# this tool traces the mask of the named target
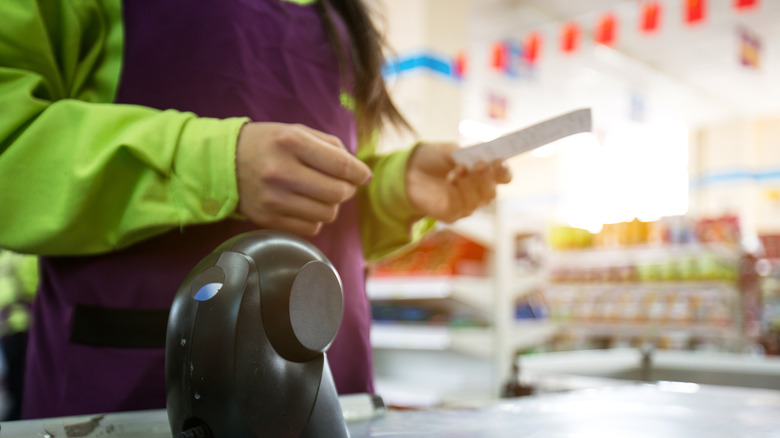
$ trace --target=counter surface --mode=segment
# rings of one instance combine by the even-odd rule
[[[471,409],[402,411],[390,410],[382,416],[371,420],[348,423],[352,438],[379,437],[429,438],[434,437],[484,437],[497,438],[521,436],[525,438],[601,437],[745,437],[780,437],[780,391],[699,385],[689,383],[661,382],[657,384],[642,384],[582,390],[507,400],[488,406]],[[160,410],[41,420],[0,423],[0,437],[53,437],[170,438],[165,410]]]
[[[390,411],[383,417],[362,425],[350,424],[353,437],[482,437],[500,438],[519,437],[529,438],[680,437],[690,438],[735,437],[780,437],[780,391],[704,386],[688,383],[663,382],[653,385],[630,385],[542,395],[510,400],[475,410]]]

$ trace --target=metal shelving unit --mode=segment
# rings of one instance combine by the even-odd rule
[[[544,272],[528,272],[515,264],[515,233],[517,229],[509,217],[509,212],[499,201],[486,209],[447,227],[490,249],[489,276],[481,277],[459,276],[450,277],[420,276],[370,278],[367,283],[367,293],[372,302],[393,303],[449,302],[444,306],[466,306],[485,316],[487,325],[480,327],[462,327],[439,324],[422,324],[375,322],[372,328],[372,346],[384,356],[411,354],[439,355],[449,370],[458,367],[456,357],[463,356],[466,361],[478,360],[481,364],[478,373],[487,374],[485,384],[480,386],[477,391],[486,397],[497,398],[503,385],[511,374],[511,366],[518,351],[545,344],[556,333],[556,327],[547,320],[515,320],[515,305],[517,300],[532,291],[537,290],[544,283]],[[422,403],[434,403],[461,398],[456,387],[430,391],[420,387]],[[378,375],[378,388],[393,392],[387,387],[393,383],[384,380]],[[474,366],[471,362],[463,368],[473,371]],[[475,391],[471,388],[466,390],[472,398]]]
[[[551,317],[561,328],[561,334],[583,338],[594,338],[649,339],[661,337],[698,340],[716,345],[721,349],[736,350],[742,347],[743,337],[741,300],[737,275],[741,253],[739,246],[720,244],[691,244],[687,245],[647,245],[612,248],[584,249],[551,252],[548,265],[548,283],[545,287],[545,296],[550,306]],[[698,272],[694,275],[684,274],[681,269],[668,268],[669,260],[690,265],[696,257],[708,258],[712,262],[728,267],[727,272]],[[664,264],[652,278],[643,278],[635,272],[631,275],[605,274],[605,270]],[[594,270],[596,274],[585,275],[573,274],[576,280],[561,280],[561,269]],[[603,278],[612,276],[612,282]],[[591,277],[589,282],[581,277]]]

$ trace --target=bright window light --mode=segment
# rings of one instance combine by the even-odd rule
[[[560,144],[563,187],[562,215],[571,226],[588,229],[593,232],[599,231],[603,224],[630,221],[636,218],[643,221],[656,220],[664,216],[685,214],[688,207],[688,128],[682,124],[674,121],[643,125],[628,124],[617,127],[608,132],[601,146],[593,135],[579,135],[568,138],[564,144]]]
[[[480,143],[490,141],[498,137],[502,134],[502,130],[487,124],[472,120],[464,119],[459,122],[459,131],[464,140],[465,144],[474,143]]]

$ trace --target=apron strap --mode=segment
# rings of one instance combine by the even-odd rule
[[[74,308],[71,324],[70,339],[71,343],[105,347],[128,348],[165,348],[165,342],[169,309],[139,309],[111,308],[76,304]]]

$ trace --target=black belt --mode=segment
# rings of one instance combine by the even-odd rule
[[[72,317],[70,336],[70,343],[107,347],[128,348],[164,348],[166,334],[169,309],[139,309],[109,308],[97,306],[76,305]]]

